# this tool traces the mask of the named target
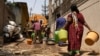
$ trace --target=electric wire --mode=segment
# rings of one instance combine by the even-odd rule
[[[32,11],[34,10],[35,6],[37,1],[35,0],[34,3]]]

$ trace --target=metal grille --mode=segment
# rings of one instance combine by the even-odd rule
[[[71,4],[75,3],[75,5],[76,3],[78,7],[79,6],[86,2],[87,1],[89,0],[65,0],[63,4],[62,3],[60,10],[61,8],[62,12],[61,14],[63,14],[69,11]]]
[[[75,3],[79,6],[86,2],[87,1],[89,0],[71,0],[71,4]]]

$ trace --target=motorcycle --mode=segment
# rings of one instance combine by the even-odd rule
[[[23,34],[22,36],[21,31],[20,25],[19,27],[14,21],[10,21],[8,25],[5,26],[3,30],[4,34],[3,33],[4,38],[4,42],[10,42],[15,41],[21,38],[23,38]]]

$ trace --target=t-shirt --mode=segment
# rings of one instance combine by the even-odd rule
[[[34,30],[40,30],[41,28],[41,24],[39,22],[35,22],[34,25]]]
[[[57,30],[59,28],[61,28],[65,25],[66,21],[64,18],[60,17],[61,18],[57,18],[56,22],[56,26]]]

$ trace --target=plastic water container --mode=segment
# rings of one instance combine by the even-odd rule
[[[85,37],[85,42],[86,44],[91,46],[92,45],[96,42],[98,41],[99,37],[98,33],[94,31],[90,31],[89,33],[88,31],[86,38]]]
[[[55,31],[54,35],[54,39],[57,44],[59,41],[58,32],[60,31]]]
[[[32,39],[27,39],[26,42],[27,44],[31,45],[32,43]]]
[[[33,33],[31,34],[32,40],[35,36],[35,33]]]
[[[58,33],[59,40],[65,42],[66,42],[66,41],[68,37],[68,32],[64,29],[60,29]]]

